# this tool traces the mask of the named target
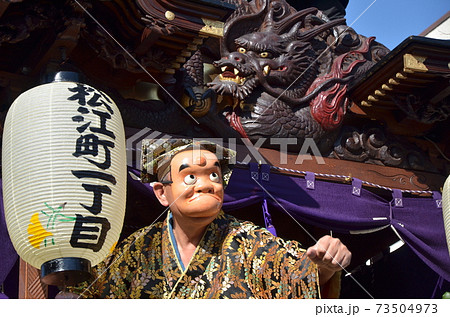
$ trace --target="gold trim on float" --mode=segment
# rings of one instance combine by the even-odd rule
[[[202,18],[202,20],[205,25],[205,26],[201,28],[199,32],[200,34],[212,36],[217,37],[223,37],[223,33],[224,23],[219,21],[210,20],[208,19]]]
[[[367,99],[368,99],[368,101],[376,102],[380,100],[372,95],[369,95]]]
[[[399,72],[399,73],[396,74],[396,78],[401,79],[407,79],[407,77],[403,74]]]
[[[388,82],[390,84],[395,85],[399,85],[400,83],[396,80],[394,78],[390,78]]]
[[[175,14],[171,11],[166,11],[165,14],[166,19],[170,21],[174,20],[175,18]]]
[[[192,98],[184,93],[183,94],[180,101],[181,105],[185,108],[188,108],[194,106],[193,110],[189,111],[191,115],[196,118],[202,117],[208,113],[212,105],[212,101],[211,97],[202,100],[202,95],[205,93],[206,89],[200,86],[196,86],[198,87],[193,87],[193,90],[197,99],[197,100],[192,99]]]
[[[367,107],[371,107],[372,105],[372,104],[366,101],[362,101],[361,104],[361,106]]]
[[[427,72],[428,70],[427,66],[424,63],[427,58],[425,57],[409,54],[405,54],[403,57],[404,67],[404,71],[407,72]]]

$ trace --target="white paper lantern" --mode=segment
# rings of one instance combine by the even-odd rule
[[[444,222],[447,244],[449,252],[449,256],[450,254],[450,176],[448,176],[445,183],[444,184],[442,196],[442,206]]]
[[[122,227],[125,211],[126,189],[126,153],[124,129],[120,113],[116,105],[106,94],[87,85],[76,82],[61,81],[46,84],[30,89],[19,96],[8,111],[3,132],[2,161],[4,207],[8,231],[15,248],[21,258],[41,271],[42,280],[48,284],[73,284],[88,277],[88,270],[106,257],[118,240]]]

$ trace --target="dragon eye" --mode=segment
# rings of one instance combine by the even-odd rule
[[[216,172],[212,172],[209,176],[210,180],[214,182],[217,182],[217,184],[220,180],[219,176]]]
[[[269,58],[271,57],[271,53],[267,52],[261,52],[260,55],[260,57],[265,58]]]
[[[242,47],[239,47],[237,50],[238,52],[242,54],[246,53],[246,49]]]
[[[189,185],[193,185],[196,181],[197,179],[195,175],[190,174],[186,176],[185,175],[184,182],[185,184]]]

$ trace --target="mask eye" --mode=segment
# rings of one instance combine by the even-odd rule
[[[190,174],[186,176],[185,175],[184,182],[184,183],[188,185],[192,185],[195,184],[195,183],[197,179],[195,175],[191,174]]]
[[[260,57],[265,58],[270,58],[272,56],[270,52],[261,52],[260,55]]]
[[[246,53],[246,49],[242,47],[239,47],[237,50],[238,52],[242,54]]]
[[[220,182],[220,178],[218,174],[216,172],[212,172],[209,176],[211,181],[219,183]]]

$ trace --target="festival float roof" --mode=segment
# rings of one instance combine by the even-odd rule
[[[440,190],[449,172],[450,141],[448,110],[450,46],[447,41],[411,36],[370,69],[349,91],[352,103],[344,124],[360,127],[360,133],[350,132],[340,140],[341,144],[327,157],[315,157],[308,154],[291,153],[281,156],[278,149],[258,148],[258,155],[245,145],[238,144],[239,162],[227,192],[225,210],[240,218],[249,219],[264,226],[273,225],[280,237],[302,241],[306,245],[313,243],[313,238],[331,231],[348,245],[354,255],[350,270],[356,278],[367,283],[366,287],[379,297],[422,297],[431,292],[439,276],[450,281],[449,263],[439,206]],[[12,101],[21,93],[39,84],[47,73],[60,69],[81,71],[89,83],[116,96],[126,109],[146,108],[137,101],[160,98],[157,87],[174,85],[174,74],[199,50],[213,61],[225,23],[236,7],[226,1],[205,0],[187,1],[144,0],[130,1],[118,0],[89,2],[83,1],[30,1],[0,2],[0,27],[3,31],[0,40],[0,100],[2,121]],[[151,188],[139,181],[139,147],[131,155],[126,215],[123,236],[153,221],[161,210],[151,192]],[[22,262],[9,276],[19,276],[21,285],[16,296],[23,298],[48,297],[48,290],[40,286],[37,272]],[[431,280],[418,295],[401,289],[401,283],[395,286],[389,281],[396,273],[398,278],[408,279],[413,276],[398,272],[405,258],[423,276],[417,280]],[[136,144],[151,133],[141,133],[145,127],[136,124],[124,117],[128,138]],[[349,278],[343,278],[343,295],[350,297],[367,297]],[[372,140],[382,140],[378,148],[373,148],[371,155],[361,155],[362,148],[355,145]],[[397,250],[398,258],[388,253],[389,246],[399,240],[398,234],[411,247]],[[2,265],[2,282],[16,260],[13,249],[1,250],[10,256],[11,261]],[[383,155],[389,150],[397,153],[389,163]],[[1,246],[7,246],[8,236],[2,231]],[[444,120],[432,120],[429,116],[446,114]],[[399,160],[402,153],[408,153],[408,160]],[[372,260],[372,266],[366,266],[366,260]],[[373,128],[374,121],[382,125]]]

